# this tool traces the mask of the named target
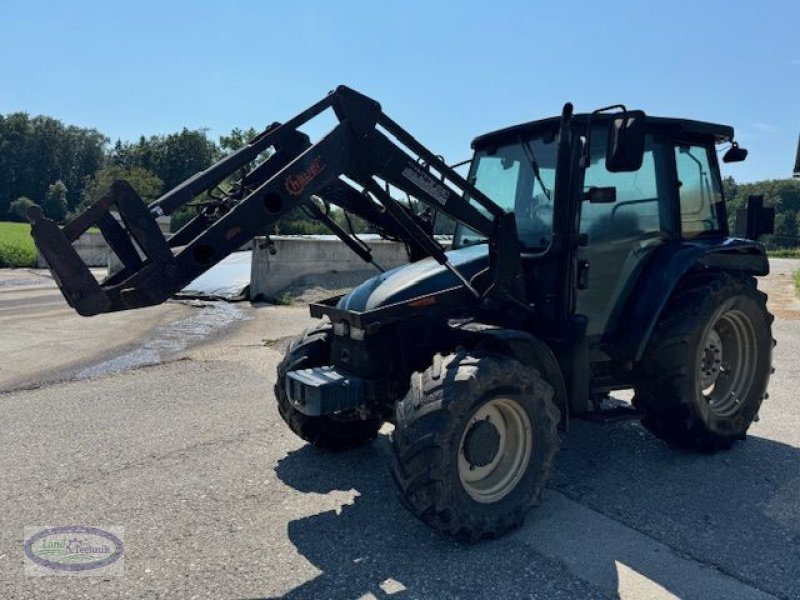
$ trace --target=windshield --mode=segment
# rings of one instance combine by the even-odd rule
[[[553,215],[552,190],[554,186],[557,155],[557,139],[552,133],[523,137],[496,147],[478,150],[474,158],[470,178],[474,185],[502,208],[515,213],[519,239],[526,248],[543,250],[547,248],[551,240]],[[458,225],[455,231],[454,246],[458,247],[484,241],[485,237],[462,225]],[[487,214],[477,203],[471,201],[476,208]]]

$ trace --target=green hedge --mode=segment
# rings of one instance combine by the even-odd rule
[[[770,257],[783,258],[800,258],[800,248],[795,248],[793,249],[789,249],[771,250],[767,252]]]

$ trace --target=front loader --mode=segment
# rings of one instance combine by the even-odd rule
[[[520,524],[529,508],[538,503],[553,466],[560,434],[572,417],[612,418],[636,415],[651,432],[673,445],[706,452],[726,449],[745,435],[764,398],[771,369],[771,317],[753,276],[769,272],[764,248],[755,239],[770,228],[767,209],[752,201],[747,218],[749,239],[730,237],[716,151],[718,144],[731,144],[723,160],[742,161],[747,153],[733,141],[733,128],[702,122],[651,117],[620,105],[576,115],[567,103],[560,116],[506,128],[476,138],[468,175],[465,179],[383,113],[378,103],[342,85],[321,101],[283,124],[275,123],[244,147],[145,206],[126,182],[116,182],[107,195],[61,229],[34,206],[29,213],[33,236],[67,301],[83,316],[162,303],[207,269],[298,207],[322,222],[366,262],[374,264],[369,247],[330,217],[330,204],[364,219],[384,235],[405,242],[411,263],[376,275],[346,294],[310,306],[320,323],[293,341],[279,366],[274,392],[280,415],[297,435],[320,448],[343,450],[374,440],[385,421],[393,424],[391,470],[408,509],[432,527],[468,541],[496,536]],[[70,244],[91,226],[98,226],[124,267],[97,283]],[[155,225],[155,217],[172,212],[213,189],[195,218],[167,241]],[[324,111],[333,111],[338,125],[314,144],[299,128]],[[431,235],[433,214],[443,214],[456,222],[452,246],[448,251]],[[611,390],[634,388],[633,407],[607,406]],[[231,180],[240,169],[267,155],[255,168]]]

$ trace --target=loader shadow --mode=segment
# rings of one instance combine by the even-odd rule
[[[796,448],[754,436],[725,454],[703,457],[671,449],[644,432],[637,423],[604,425],[576,422],[564,441],[551,488],[689,556],[777,595],[795,597],[800,591],[794,575],[800,568],[796,547],[800,539],[800,478],[797,467],[800,451]],[[436,534],[413,518],[400,504],[387,469],[387,442],[383,437],[370,446],[345,454],[327,454],[306,446],[287,455],[275,468],[280,480],[304,494],[355,490],[357,495],[353,504],[290,522],[287,535],[300,553],[323,573],[286,593],[285,598],[358,597],[498,597],[563,596],[587,598],[616,596],[620,562],[677,596],[693,598],[692,582],[638,562],[634,551],[611,555],[593,570],[600,573],[590,586],[571,573],[557,560],[544,556],[514,536],[466,547]],[[523,527],[537,534],[535,509]],[[602,544],[603,540],[587,539],[586,544]]]

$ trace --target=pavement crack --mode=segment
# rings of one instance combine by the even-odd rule
[[[285,351],[288,347],[291,341],[293,341],[298,336],[294,335],[290,335],[277,338],[267,338],[263,339],[261,346],[281,351]]]

